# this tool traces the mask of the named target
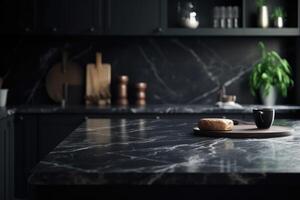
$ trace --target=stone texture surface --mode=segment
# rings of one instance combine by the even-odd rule
[[[9,104],[53,104],[45,89],[45,78],[52,65],[61,62],[62,49],[69,51],[70,59],[84,68],[87,63],[95,62],[95,54],[97,50],[103,52],[103,61],[112,64],[112,86],[113,100],[116,99],[117,76],[125,74],[129,76],[129,89],[130,103],[134,104],[136,95],[134,86],[136,82],[144,81],[148,83],[147,100],[149,104],[212,104],[216,102],[220,87],[224,84],[229,94],[237,95],[238,103],[249,104],[257,103],[256,99],[251,96],[248,84],[249,75],[253,65],[259,58],[260,53],[257,47],[258,41],[263,41],[269,49],[276,50],[290,61],[291,65],[295,66],[295,53],[292,41],[287,38],[283,39],[271,38],[229,38],[181,37],[170,37],[154,38],[148,37],[82,38],[48,38],[38,37],[32,38],[28,37],[13,42],[6,50],[1,61],[3,68],[0,73],[6,73],[5,67],[10,71],[4,86],[10,88],[9,99]],[[290,97],[281,103],[293,104],[295,100],[291,91]]]
[[[291,136],[286,137],[263,139],[234,139],[201,137],[193,134],[192,129],[197,123],[197,119],[147,119],[92,119],[85,122],[60,144],[44,159],[35,168],[29,182],[34,185],[106,185],[115,184],[138,185],[239,185],[266,184],[297,184],[300,176],[300,121],[277,120],[274,124],[292,127],[294,131]]]

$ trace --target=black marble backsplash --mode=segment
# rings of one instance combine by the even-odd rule
[[[113,100],[115,99],[116,85],[116,76],[126,74],[130,77],[129,93],[131,103],[134,103],[135,91],[133,85],[137,82],[144,81],[148,83],[147,104],[213,104],[217,101],[218,92],[221,86],[225,84],[228,94],[237,95],[238,104],[253,104],[258,102],[256,98],[251,96],[248,84],[249,75],[253,65],[258,59],[260,55],[257,45],[259,41],[264,41],[268,48],[278,51],[282,56],[286,57],[294,68],[296,61],[296,45],[292,39],[286,38],[236,38],[170,37],[119,37],[115,38],[109,37],[73,37],[27,37],[23,38],[2,38],[1,68],[1,76],[9,72],[8,76],[5,81],[4,86],[10,89],[8,103],[12,105],[27,104],[31,105],[54,104],[47,94],[45,87],[45,78],[50,68],[55,64],[62,61],[62,49],[67,49],[71,60],[79,64],[84,68],[87,63],[95,62],[95,52],[102,51],[104,62],[112,64],[112,86]],[[281,100],[281,103],[295,104],[293,94],[294,87],[287,99]]]

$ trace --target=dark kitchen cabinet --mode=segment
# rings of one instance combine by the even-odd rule
[[[45,34],[61,34],[66,35],[71,34],[75,35],[90,34],[100,34],[103,30],[103,0],[44,0],[38,2],[37,10],[38,16],[38,28],[40,33]]]
[[[150,35],[164,31],[161,27],[161,0],[125,0],[127,1],[121,0],[109,0],[107,3],[107,8],[108,12],[107,17],[107,33],[113,35]]]
[[[36,0],[21,0],[23,1],[18,1],[17,9],[18,11],[18,18],[17,29],[18,33],[34,33],[36,30]]]
[[[104,22],[103,15],[103,0],[68,0],[67,11],[68,11],[67,18],[67,22],[66,26],[69,34],[98,34],[103,32],[103,20]]]
[[[4,129],[4,125],[3,120],[0,120],[0,177],[3,177],[1,178],[0,179],[0,199],[5,199],[5,140]]]
[[[1,24],[0,33],[5,34],[15,34],[34,33],[35,29],[35,21],[36,15],[35,17],[36,7],[35,9],[36,4],[35,0],[24,0],[20,1],[16,0],[3,0],[1,1],[0,2],[0,20]]]
[[[67,5],[67,0],[44,0],[42,1],[38,1],[37,6],[37,14],[38,26],[39,32],[48,34],[51,33],[53,34],[58,33],[63,33],[66,31],[65,26],[67,22],[66,23]]]
[[[1,25],[0,29],[0,33],[3,34],[8,34],[15,33],[17,29],[18,14],[17,5],[17,0],[1,0],[0,3],[0,25]]]
[[[84,115],[50,115],[25,114],[16,116],[15,123],[15,131],[16,133],[15,142],[15,196],[18,198],[23,198],[27,197],[27,181],[35,165],[46,155],[60,142],[67,136],[77,127],[82,123],[84,119]]]
[[[6,178],[5,183],[6,195],[6,199],[9,200],[14,199],[14,166],[15,168],[14,161],[14,139],[15,135],[14,128],[14,117],[12,116],[8,116],[5,122],[6,130],[6,135],[5,139],[6,145],[6,153],[5,151],[6,157],[6,168],[5,172]]]
[[[13,121],[12,117],[6,117],[8,118],[1,119],[0,122],[0,178],[0,199],[7,200],[13,199],[14,194],[13,185],[14,181],[13,180],[14,175],[13,171],[14,167],[14,161],[13,148],[14,144],[13,137],[14,139]]]
[[[84,117],[79,115],[43,115],[39,117],[39,128],[38,133],[39,131],[38,148],[38,160],[40,160],[52,150],[66,137],[84,121]]]
[[[37,156],[38,127],[38,123],[37,116],[33,115],[20,115],[15,117],[15,196],[18,198],[23,198],[27,196],[27,179],[30,175],[31,171],[38,161]]]

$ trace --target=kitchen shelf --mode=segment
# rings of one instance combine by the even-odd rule
[[[272,28],[273,23],[270,18],[270,28],[263,28],[257,27],[257,8],[254,0],[213,0],[209,1],[205,0],[188,0],[193,2],[196,7],[199,19],[201,19],[201,25],[196,29],[190,29],[181,27],[177,21],[177,12],[176,8],[177,2],[182,0],[166,0],[165,8],[167,9],[166,25],[165,32],[161,35],[172,36],[234,36],[261,37],[259,36],[268,37],[295,37],[300,36],[299,21],[299,0],[292,1],[278,0],[268,0],[269,14],[270,16],[275,7],[282,6],[287,13],[287,19],[284,28]],[[212,18],[214,6],[237,6],[240,8],[239,27],[241,28],[231,29],[212,28],[213,19]]]
[[[270,36],[291,37],[295,37],[300,35],[300,31],[299,28],[281,28],[283,29],[275,28],[269,28],[265,29],[261,28],[243,28],[231,29],[209,28],[188,29],[184,28],[170,28],[162,35],[175,36],[266,36],[266,37]]]

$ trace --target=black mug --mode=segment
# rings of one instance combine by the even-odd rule
[[[253,109],[253,114],[255,123],[258,129],[267,129],[271,127],[274,121],[275,115],[275,110],[271,108],[264,108],[262,109]]]

